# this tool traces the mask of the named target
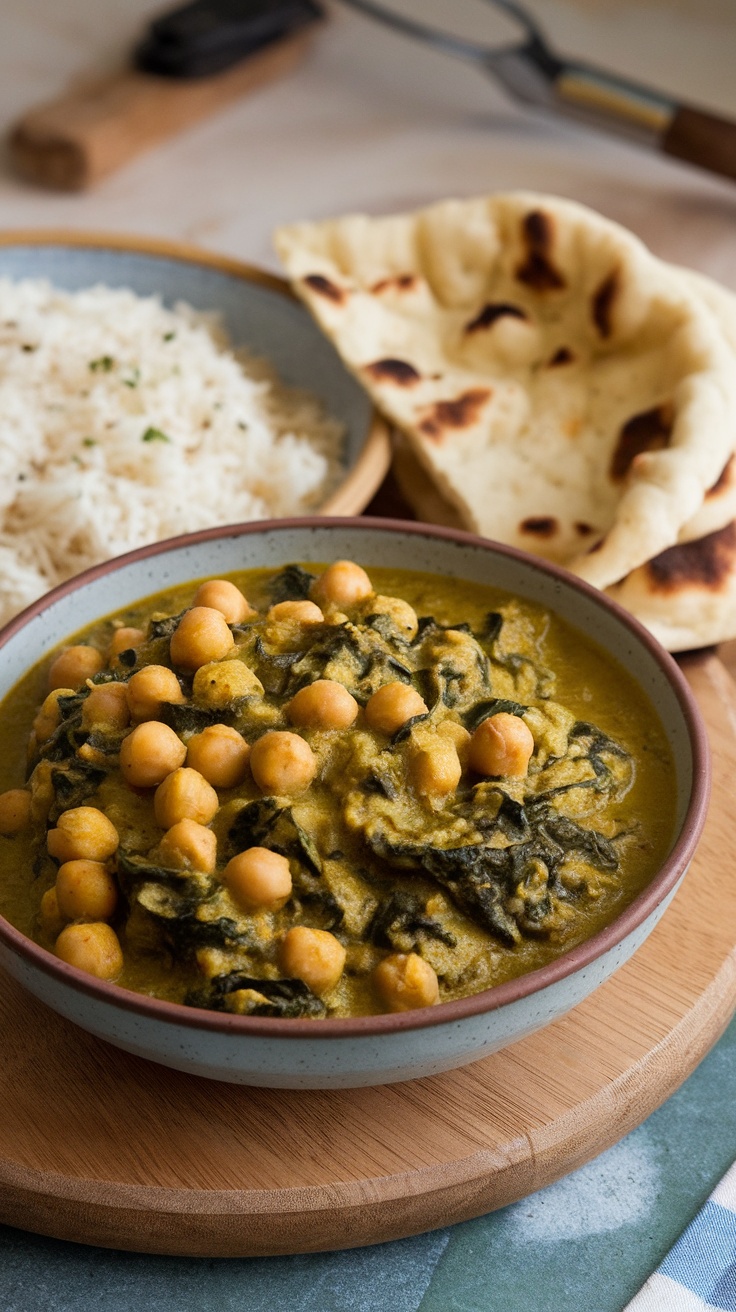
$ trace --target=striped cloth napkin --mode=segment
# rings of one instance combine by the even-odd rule
[[[661,1264],[636,1296],[627,1306],[624,1312],[706,1312],[710,1309],[721,1309],[727,1312],[736,1312],[736,1164],[734,1164],[714,1190],[710,1197]]]

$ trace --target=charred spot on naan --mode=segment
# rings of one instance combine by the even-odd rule
[[[574,525],[575,531],[581,536],[589,536],[597,531],[594,527],[587,523],[582,521],[576,521]]]
[[[734,456],[731,456],[724,467],[715,483],[705,492],[705,500],[715,497],[732,485],[736,471],[734,464]]]
[[[614,305],[620,289],[620,271],[617,267],[602,282],[593,295],[591,301],[591,310],[593,321],[601,337],[607,339],[611,335],[613,328],[612,314]]]
[[[622,427],[617,444],[612,456],[609,471],[611,479],[616,482],[622,481],[628,473],[636,457],[644,453],[664,449],[668,444],[674,424],[674,409],[671,403],[665,403],[633,416]]]
[[[378,280],[370,287],[370,291],[374,294],[379,295],[387,291],[395,290],[400,292],[405,291],[412,290],[417,283],[417,279],[415,275],[411,274],[399,274],[401,275],[388,276]]]
[[[556,350],[547,362],[547,368],[553,368],[574,363],[576,358],[574,352],[568,347],[562,346]]]
[[[703,588],[713,592],[725,591],[736,566],[736,522],[731,522],[727,526],[700,539],[671,547],[649,561],[642,567],[648,574],[653,591],[668,594],[678,593],[692,587]]]
[[[303,282],[311,291],[336,304],[343,304],[347,298],[347,292],[322,274],[312,274],[304,277]]]
[[[553,516],[532,516],[521,521],[519,525],[519,532],[535,536],[539,538],[549,539],[557,533],[559,527],[558,522]]]
[[[463,330],[465,334],[473,334],[491,327],[499,319],[505,317],[511,317],[525,321],[529,319],[525,310],[514,304],[504,302],[488,303],[484,305],[476,316],[466,324]]]
[[[437,442],[442,442],[448,430],[460,430],[473,427],[478,421],[485,405],[493,396],[490,388],[475,388],[467,391],[452,400],[435,402],[427,411],[419,424],[419,431]]]
[[[397,358],[385,358],[373,362],[364,366],[364,371],[376,382],[391,382],[403,387],[411,387],[421,380],[421,375],[414,366],[407,362]]]
[[[544,292],[563,289],[566,285],[565,279],[552,262],[551,255],[554,233],[554,226],[551,217],[542,210],[534,210],[525,215],[522,224],[522,240],[526,249],[525,258],[515,271],[518,280],[539,292]]]

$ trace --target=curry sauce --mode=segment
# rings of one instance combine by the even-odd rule
[[[71,644],[93,650],[91,672],[45,702],[53,654],[32,670],[0,706],[0,787],[30,792],[30,822],[0,838],[0,911],[23,932],[61,956],[64,931],[93,920],[56,892],[61,869],[79,859],[65,837],[65,818],[90,808],[104,815],[115,833],[113,852],[91,858],[111,883],[114,907],[105,918],[123,954],[116,981],[125,988],[186,1004],[247,1014],[310,1017],[365,1014],[465,996],[537,968],[597,932],[647,885],[670,849],[674,823],[674,768],[664,731],[641,689],[605,652],[540,606],[480,585],[402,570],[370,569],[370,589],[344,603],[319,594],[320,566],[301,564],[228,576],[247,600],[244,618],[221,624],[224,645],[211,660],[188,655],[180,639],[197,607],[199,581],[153,597],[76,635]],[[150,723],[165,727],[177,784],[203,778],[196,803],[158,776],[125,772],[134,732]],[[495,724],[530,746],[521,764],[496,773],[480,750]],[[239,879],[241,857],[265,850],[284,888],[264,901]],[[134,677],[151,665],[168,672],[170,691],[149,716],[136,703]],[[206,747],[215,728],[244,764],[231,776],[208,773]],[[385,978],[396,962],[430,981],[430,993],[395,992]],[[305,688],[332,686],[336,712],[303,714]],[[84,706],[103,687],[122,709],[122,719],[95,720]],[[324,956],[322,972],[301,966],[297,947],[306,928]],[[280,775],[277,748],[297,749],[297,774]],[[394,718],[379,715],[388,687],[397,688]],[[199,845],[175,847],[183,817]]]

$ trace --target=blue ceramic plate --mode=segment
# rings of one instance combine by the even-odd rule
[[[46,278],[61,289],[73,291],[99,284],[128,288],[140,295],[158,294],[169,308],[183,300],[197,309],[219,312],[234,346],[246,346],[255,354],[268,357],[285,383],[310,389],[346,428],[345,479],[322,509],[326,514],[357,514],[365,507],[386,473],[390,459],[389,433],[365,393],[345,368],[330,343],[324,338],[303,306],[290,294],[287,283],[254,267],[186,245],[147,239],[49,231],[0,233],[0,278]]]

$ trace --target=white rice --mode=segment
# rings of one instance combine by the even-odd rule
[[[91,565],[150,542],[212,525],[307,512],[324,501],[341,476],[342,425],[329,417],[314,396],[281,385],[264,363],[227,350],[215,316],[203,315],[182,304],[169,311],[155,298],[99,286],[75,293],[62,292],[43,280],[0,281],[0,624],[56,584]]]

